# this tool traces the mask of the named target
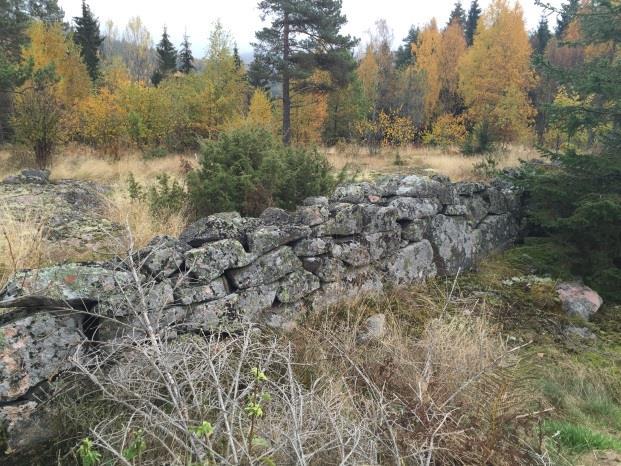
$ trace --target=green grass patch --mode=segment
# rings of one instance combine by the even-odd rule
[[[621,440],[604,433],[595,431],[585,426],[574,424],[570,422],[559,420],[548,420],[543,423],[543,429],[544,433],[552,438],[556,441],[564,448],[574,453],[582,453],[594,450],[613,450],[621,452]]]

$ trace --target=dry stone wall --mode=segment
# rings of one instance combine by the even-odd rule
[[[517,238],[520,215],[520,193],[503,184],[451,183],[444,177],[392,176],[373,183],[365,182],[338,187],[331,197],[308,198],[293,213],[270,207],[258,218],[245,218],[236,213],[221,213],[200,220],[188,227],[178,238],[158,237],[126,260],[107,263],[71,264],[17,273],[0,295],[0,306],[6,309],[0,317],[0,407],[9,449],[19,447],[10,432],[17,432],[27,413],[33,410],[32,392],[41,384],[70,367],[71,356],[86,339],[104,342],[122,338],[136,318],[136,308],[145,307],[151,323],[169,338],[183,332],[230,330],[247,321],[275,327],[290,327],[304,310],[319,310],[340,301],[379,292],[388,287],[405,285],[438,275],[451,275],[470,268],[476,261],[495,250],[506,247]]]

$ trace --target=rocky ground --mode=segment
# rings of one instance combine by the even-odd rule
[[[110,252],[121,229],[105,217],[107,187],[90,181],[68,180],[50,181],[48,172],[37,170],[24,170],[21,174],[8,177],[0,182],[0,218],[5,222],[9,216],[11,221],[30,223],[41,223],[43,227],[43,236],[67,257],[99,257]]]

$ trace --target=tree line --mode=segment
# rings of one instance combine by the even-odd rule
[[[102,27],[87,2],[82,3],[81,15],[66,24],[56,1],[0,0],[0,77],[0,140],[22,142],[33,148],[41,165],[46,165],[55,146],[66,141],[78,141],[117,155],[122,147],[133,146],[146,150],[183,150],[196,147],[200,139],[215,139],[228,128],[249,125],[259,126],[282,138],[285,144],[334,144],[340,141],[362,143],[375,150],[383,145],[422,144],[461,146],[467,152],[483,152],[494,143],[529,142],[568,144],[567,138],[550,120],[550,103],[571,102],[573,97],[555,80],[545,76],[543,61],[570,68],[579,64],[587,49],[565,44],[577,38],[578,0],[571,0],[560,10],[554,35],[544,17],[534,32],[528,35],[521,7],[506,0],[494,0],[484,12],[474,0],[466,11],[457,1],[445,26],[432,19],[429,23],[413,27],[395,51],[390,26],[381,19],[366,42],[340,33],[346,21],[340,0],[263,0],[258,3],[266,26],[257,32],[252,64],[243,64],[232,37],[218,21],[210,32],[207,54],[196,60],[187,34],[177,49],[165,27],[156,46],[139,18],[131,18],[122,34],[111,22]],[[572,141],[590,137],[581,134]]]

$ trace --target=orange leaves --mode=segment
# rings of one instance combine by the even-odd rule
[[[441,87],[440,73],[445,71],[440,69],[440,53],[442,37],[437,27],[435,19],[433,19],[421,32],[418,39],[418,43],[415,50],[416,54],[416,69],[424,74],[426,83],[424,101],[425,116],[428,121],[432,120],[436,113],[438,105]]]

